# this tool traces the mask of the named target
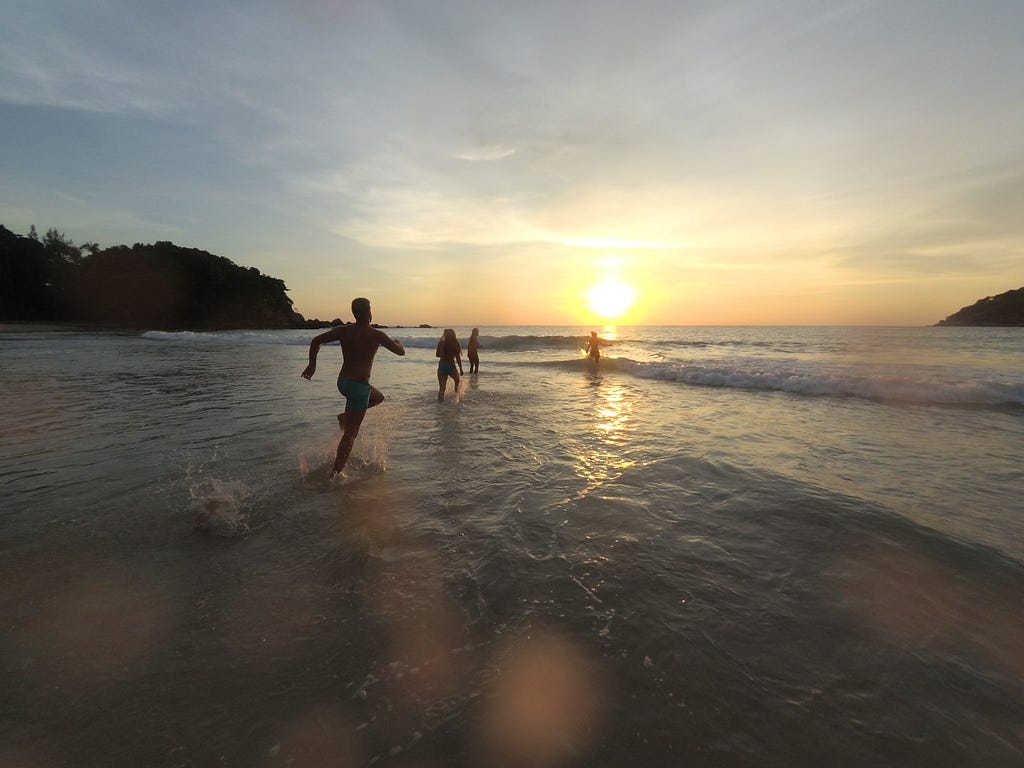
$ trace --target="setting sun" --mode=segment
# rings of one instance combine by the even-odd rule
[[[633,304],[637,293],[633,287],[614,280],[606,280],[594,286],[585,294],[589,306],[593,312],[605,319],[617,318],[627,311]]]

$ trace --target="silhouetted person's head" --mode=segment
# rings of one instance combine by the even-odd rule
[[[591,337],[596,338],[597,335],[596,332],[591,331]]]
[[[371,318],[370,300],[366,298],[360,297],[352,300],[351,309],[353,315],[357,321],[369,321]]]
[[[455,333],[453,329],[448,328],[443,331],[443,336],[446,342],[453,342],[457,343],[457,338]]]

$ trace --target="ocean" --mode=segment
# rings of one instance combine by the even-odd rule
[[[865,766],[1021,766],[1024,751],[1024,328],[873,328],[623,327],[598,329],[610,342],[596,368],[582,353],[590,328],[481,326],[481,370],[438,403],[434,347],[442,329],[388,329],[409,349],[405,358],[379,351],[372,380],[388,399],[367,414],[343,481],[329,479],[343,401],[334,388],[341,350],[324,346],[313,381],[301,379],[312,331],[74,332],[7,326],[0,330],[0,766]],[[465,347],[470,328],[455,328]]]

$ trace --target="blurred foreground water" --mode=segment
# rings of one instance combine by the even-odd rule
[[[1024,336],[1019,329],[618,328],[599,369],[582,358],[583,328],[482,328],[481,373],[438,404],[433,350],[439,329],[392,329],[410,350],[404,359],[380,351],[373,380],[389,399],[367,415],[344,483],[328,481],[342,402],[333,384],[341,354],[325,347],[313,382],[302,381],[309,331],[157,334],[31,332],[10,327],[0,334],[0,676],[0,765],[23,766],[425,766],[1010,766],[1024,763],[1024,478]]]

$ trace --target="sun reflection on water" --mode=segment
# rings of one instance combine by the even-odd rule
[[[589,488],[617,478],[623,471],[637,463],[625,454],[631,435],[631,421],[633,400],[626,387],[600,379],[590,381],[594,393],[592,432],[577,450],[575,470],[578,476],[586,480]]]

